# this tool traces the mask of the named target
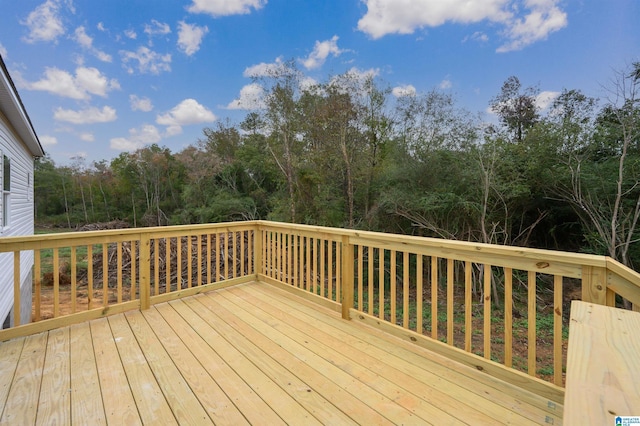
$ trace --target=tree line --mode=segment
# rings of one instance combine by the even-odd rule
[[[256,80],[265,93],[262,103],[238,124],[225,121],[203,130],[203,138],[177,153],[156,144],[88,165],[80,157],[68,166],[57,166],[48,156],[36,161],[35,180],[36,223],[73,228],[82,224],[120,219],[134,226],[146,226],[263,219],[401,233],[480,242],[588,252],[609,255],[631,267],[640,265],[638,222],[640,210],[640,62],[614,73],[602,99],[592,98],[575,89],[565,89],[543,110],[538,102],[539,88],[523,86],[517,77],[509,77],[489,105],[498,118],[491,124],[459,106],[451,94],[439,90],[396,97],[385,84],[372,76],[347,73],[329,78],[326,82],[309,84],[292,60],[265,77]]]

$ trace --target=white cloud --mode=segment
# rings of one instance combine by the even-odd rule
[[[131,151],[142,148],[146,145],[159,142],[162,138],[157,128],[152,125],[146,124],[138,128],[129,129],[129,138],[112,138],[110,141],[110,148],[115,150],[124,151]]]
[[[239,98],[234,100],[227,105],[226,109],[237,110],[252,110],[264,108],[264,90],[259,84],[253,83],[245,86],[241,89]]]
[[[169,24],[160,22],[152,18],[151,24],[145,24],[144,32],[150,36],[159,35],[164,35],[172,32],[171,31]]]
[[[104,26],[103,22],[99,22],[96,26],[96,27],[98,30],[103,32],[107,30],[106,29]]]
[[[405,96],[414,96],[416,93],[416,89],[413,85],[407,84],[409,85],[397,86],[392,89],[392,95],[396,97],[397,98]]]
[[[286,65],[283,62],[282,57],[277,57],[273,63],[261,63],[247,67],[244,71],[242,76],[250,78],[257,77],[262,77],[276,75],[282,72],[286,69]]]
[[[65,33],[65,28],[59,15],[60,5],[60,1],[56,0],[48,0],[29,13],[26,20],[19,22],[29,28],[29,34],[22,39],[28,43],[33,43],[41,41],[55,41],[57,38]]]
[[[91,107],[76,111],[77,110],[69,110],[61,108],[57,108],[54,112],[54,120],[69,122],[75,124],[83,124],[102,123],[114,121],[117,119],[116,110],[108,106],[104,106],[101,110],[95,107]]]
[[[121,88],[115,79],[108,80],[100,71],[95,68],[77,67],[75,76],[66,71],[55,68],[45,68],[44,78],[38,81],[30,83],[25,81],[22,82],[27,89],[44,91],[61,96],[81,100],[88,100],[93,95],[105,97],[109,91]]]
[[[215,17],[250,13],[252,8],[259,11],[267,2],[267,0],[193,0],[192,4],[186,9],[192,13],[204,13],[209,14]]]
[[[465,37],[462,41],[463,43],[469,40],[470,40],[483,43],[488,42],[489,39],[488,35],[483,32],[479,31],[475,31],[472,35]]]
[[[81,133],[79,136],[79,137],[82,141],[89,142],[94,142],[95,140],[95,138],[93,134],[91,133],[85,132],[87,133]]]
[[[137,34],[134,30],[130,29],[128,29],[124,31],[125,36],[130,39],[134,40],[137,39]]]
[[[146,97],[140,98],[135,95],[130,95],[129,97],[131,108],[134,112],[137,110],[147,112],[151,111],[153,109],[153,105],[150,99]]]
[[[104,62],[111,62],[112,60],[111,55],[99,50],[93,46],[93,39],[87,35],[84,27],[81,26],[75,29],[74,36],[74,40],[84,48],[86,49],[100,60]]]
[[[0,55],[5,58],[7,57],[8,53],[5,47],[0,43]]]
[[[511,40],[498,48],[496,52],[507,52],[521,49],[535,42],[547,39],[548,35],[561,29],[567,26],[567,14],[558,8],[556,4],[558,0],[526,0],[525,4],[530,9],[530,13],[523,17],[512,20],[504,34]]]
[[[186,99],[173,108],[168,113],[156,116],[156,123],[162,125],[167,126],[166,130],[168,135],[174,135],[182,132],[182,126],[203,123],[207,123],[214,122],[217,118],[211,111],[193,99]]]
[[[417,29],[427,26],[434,27],[439,26],[447,22],[466,23],[473,23],[487,19],[493,21],[502,21],[508,18],[509,14],[503,8],[509,0],[476,0],[472,1],[462,0],[439,1],[425,0],[414,0],[409,2],[402,0],[364,0],[367,5],[367,13],[358,21],[358,29],[368,34],[375,39],[391,33],[410,34]]]
[[[39,137],[38,138],[40,142],[43,146],[52,146],[57,144],[58,142],[56,137],[47,135],[43,135]]]
[[[363,0],[367,6],[367,13],[358,21],[358,29],[375,39],[391,34],[410,34],[419,29],[426,27],[435,27],[448,23],[468,24],[486,21],[504,26],[503,36],[507,38],[507,42],[496,51],[503,52],[521,49],[534,42],[546,39],[549,34],[567,26],[566,14],[558,6],[559,0],[452,0],[446,1],[420,0]],[[488,38],[483,32],[477,32],[470,38],[485,42]]]
[[[560,92],[552,91],[543,91],[538,94],[535,99],[535,103],[538,108],[542,111],[546,110],[549,106],[560,94]]]
[[[448,79],[443,79],[438,86],[439,88],[444,90],[449,89],[452,87],[452,82]]]
[[[200,27],[200,26],[188,24],[183,21],[178,22],[179,27],[178,46],[180,50],[184,52],[186,55],[191,56],[200,49],[200,45],[204,36],[209,31],[207,26]]]
[[[336,57],[343,53],[343,51],[337,47],[338,36],[334,35],[331,39],[320,42],[319,40],[315,42],[314,50],[309,55],[306,59],[302,60],[302,63],[305,68],[310,70],[321,67],[325,62],[329,55]]]
[[[145,73],[158,74],[163,71],[170,71],[171,54],[162,55],[155,52],[144,46],[140,46],[136,52],[126,51],[119,51],[128,73],[132,74],[135,69],[127,64],[131,61],[137,61],[137,70],[143,74]]]

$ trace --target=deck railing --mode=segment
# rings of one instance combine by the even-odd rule
[[[35,250],[33,323],[0,332],[0,340],[136,308],[145,309],[153,304],[215,288],[256,280],[266,281],[300,293],[342,313],[343,317],[365,322],[425,345],[435,345],[448,356],[456,358],[465,351],[476,354],[475,368],[493,370],[499,364],[562,386],[566,360],[568,313],[565,308],[571,298],[612,306],[628,303],[636,310],[640,305],[640,275],[607,257],[379,233],[261,221],[40,235],[24,237],[0,238],[0,253],[14,253],[14,282],[19,284],[20,251]],[[14,316],[19,319],[20,290],[17,284],[14,293]],[[577,294],[566,291],[577,286],[582,290]],[[50,300],[43,298],[45,284]]]

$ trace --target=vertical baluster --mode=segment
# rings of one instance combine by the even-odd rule
[[[490,359],[491,353],[491,288],[492,270],[491,265],[485,264],[484,267],[484,287],[483,291],[484,295],[484,308],[483,312],[484,334],[484,356],[486,359]]]
[[[537,335],[536,326],[536,275],[535,271],[528,271],[528,350],[528,374],[534,376],[536,373],[536,340]]]
[[[409,254],[406,250],[403,253],[403,327],[407,329],[409,328]]]
[[[247,261],[247,274],[257,274],[257,271],[253,268],[255,268],[254,262],[254,258],[256,250],[254,242],[255,234],[256,231],[247,230],[247,254],[248,252]]]
[[[239,249],[238,236],[237,232],[234,231],[230,233],[232,245],[231,270],[232,268],[231,274],[231,278],[235,278],[238,272],[239,260],[238,258],[239,254]]]
[[[202,260],[202,235],[198,234],[196,238],[197,252],[196,266],[197,268],[197,279],[196,286],[200,286],[204,284],[203,277]]]
[[[34,252],[34,263],[35,285],[35,321],[41,321],[41,288],[42,284],[41,271],[41,251],[37,249]]]
[[[224,280],[227,280],[229,277],[229,235],[228,231],[224,233],[224,247],[225,245],[224,252]]]
[[[207,234],[206,236],[205,234],[206,242],[206,257],[207,273],[206,277],[207,283],[213,283],[212,270],[212,255],[211,251],[212,249],[211,238],[211,234]]]
[[[75,313],[77,308],[76,292],[77,286],[77,263],[76,246],[72,246],[70,249],[71,276],[71,286],[70,290],[71,294],[71,313]]]
[[[318,239],[314,237],[312,245],[312,292],[317,295],[318,267]]]
[[[292,285],[296,287],[300,287],[300,282],[298,274],[299,274],[299,266],[298,239],[298,235],[292,235],[293,241],[292,239],[293,261],[293,278]]]
[[[327,292],[329,300],[334,300],[333,286],[334,268],[334,244],[333,240],[328,240],[328,278],[327,276],[328,288]]]
[[[320,246],[320,296],[323,297],[325,296],[325,246],[326,242],[323,238],[319,240]]]
[[[280,268],[280,234],[279,232],[276,232],[274,243],[275,255],[275,261],[273,266],[274,266],[275,277],[277,280],[281,279]]]
[[[122,242],[117,242],[116,249],[117,247],[117,303],[122,303],[122,246]]]
[[[510,367],[512,366],[513,336],[513,298],[512,293],[513,273],[512,268],[504,268],[505,278],[505,325],[504,329],[505,339],[505,366]]]
[[[364,254],[363,256],[364,247],[361,245],[358,246],[358,269],[357,273],[358,287],[358,309],[364,313],[363,292],[363,260]]]
[[[53,252],[53,261],[52,268],[53,274],[54,296],[54,318],[59,316],[59,249],[54,247]]]
[[[563,311],[563,277],[558,275],[554,275],[554,355],[554,383],[559,386],[563,386],[562,379],[562,374],[563,358],[562,354],[563,346],[563,335],[562,331]]]
[[[367,288],[368,292],[368,314],[373,316],[374,300],[374,275],[375,249],[370,246],[367,249],[367,254],[368,276],[368,284]]]
[[[240,275],[241,277],[247,274],[244,268],[244,264],[245,246],[244,248],[245,243],[244,241],[245,231],[241,231],[240,234]]]
[[[166,266],[165,271],[165,293],[168,293],[170,291],[170,287],[171,281],[170,283],[171,267],[171,253],[170,248],[171,242],[171,238],[167,237],[165,239],[165,247],[166,255],[165,262]]]
[[[93,283],[94,274],[93,267],[93,245],[87,245],[87,255],[88,261],[87,270],[88,268],[87,277],[87,292],[88,304],[87,309],[90,310],[93,308],[93,300],[94,296]]]
[[[14,314],[14,326],[19,326],[21,323],[21,292],[20,283],[21,279],[20,256],[20,251],[14,251],[13,262],[13,284],[14,302],[13,306]]]
[[[176,248],[177,254],[176,265],[177,269],[176,290],[180,290],[182,287],[182,250],[182,236],[178,236],[176,239]]]
[[[193,235],[186,235],[187,249],[186,257],[187,261],[187,288],[192,288],[193,260]]]
[[[468,353],[472,351],[472,331],[473,327],[472,318],[472,264],[470,261],[466,261],[465,264],[465,349]]]
[[[311,257],[311,240],[309,237],[305,237],[306,251],[306,257],[305,261],[306,271],[306,277],[305,288],[307,291],[311,291],[311,268],[312,264]]]
[[[378,301],[378,317],[383,320],[385,319],[385,312],[384,308],[385,296],[385,261],[384,257],[385,251],[383,248],[379,248],[378,253],[379,270],[378,271],[379,290]]]
[[[138,260],[137,251],[137,241],[133,240],[131,242],[131,257],[130,255],[131,265],[130,296],[130,300],[136,300],[137,298],[136,293],[137,295],[137,284],[136,286],[137,280],[137,258]]]
[[[159,257],[160,259],[159,250],[159,238],[154,238],[153,242],[154,252],[154,291],[153,296],[159,295]]]
[[[423,268],[423,254],[417,254],[416,265],[416,316],[417,314],[416,323],[416,332],[423,334]]]
[[[354,261],[353,254],[352,245],[350,252],[351,257],[349,261],[352,264],[348,265],[342,265],[342,252],[341,243],[336,241],[336,259],[335,288],[336,302],[341,302],[341,280],[342,272],[341,274],[342,267],[349,268],[351,281],[350,283],[351,287],[350,292],[352,298],[351,305],[353,305],[353,261]]]
[[[431,330],[432,338],[437,339],[438,337],[438,258],[432,256],[431,259],[431,326]]]
[[[390,320],[393,325],[397,323],[396,307],[397,297],[397,253],[395,250],[391,250],[390,263]]]
[[[454,328],[454,259],[447,259],[447,342],[450,346],[454,344],[454,338],[453,334]]]
[[[103,307],[106,307],[108,303],[108,245],[104,242],[101,246],[102,264],[102,273],[103,277],[102,282],[102,297],[103,301],[102,302]]]

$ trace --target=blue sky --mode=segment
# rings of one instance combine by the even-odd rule
[[[46,152],[59,164],[68,164],[80,156],[87,163],[113,157],[154,142],[177,152],[201,138],[203,127],[212,127],[220,119],[238,123],[259,101],[260,92],[251,80],[279,62],[293,59],[308,78],[321,82],[343,72],[372,73],[396,95],[440,89],[451,92],[462,107],[491,119],[486,107],[508,77],[515,74],[525,86],[538,86],[542,105],[563,89],[579,89],[590,96],[601,97],[614,71],[640,59],[640,1],[636,0],[333,0],[313,1],[291,0],[0,0],[0,50]]]

